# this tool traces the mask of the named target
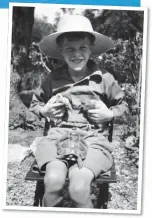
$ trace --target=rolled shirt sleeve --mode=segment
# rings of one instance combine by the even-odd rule
[[[125,114],[126,113],[128,113],[128,105],[125,100],[125,95],[123,91],[116,80],[114,78],[110,73],[106,73],[105,78],[104,76],[105,87],[105,91],[107,95],[108,101],[108,108],[113,111],[114,115],[114,118],[119,117]]]

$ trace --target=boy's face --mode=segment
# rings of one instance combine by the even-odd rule
[[[84,70],[86,67],[86,66],[91,54],[93,45],[91,45],[90,41],[87,37],[85,38],[80,39],[76,38],[71,40],[70,38],[70,40],[66,37],[65,37],[62,42],[61,45],[61,51],[68,66],[70,68],[74,71],[76,72],[80,72]]]

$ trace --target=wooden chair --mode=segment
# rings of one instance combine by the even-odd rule
[[[107,208],[108,197],[109,191],[109,183],[115,183],[117,182],[116,177],[115,163],[113,160],[113,164],[111,170],[110,168],[111,174],[112,175],[108,178],[106,178],[101,175],[94,181],[97,185],[99,188],[99,194],[98,196],[96,208],[108,209]],[[35,193],[33,206],[42,206],[42,200],[44,193],[44,174],[42,174],[38,172],[33,171],[33,167],[35,164],[35,162],[33,162],[33,163],[25,178],[25,180],[32,181],[37,181]],[[109,126],[109,138],[108,136],[109,141],[112,141],[113,125],[113,123],[110,123]],[[68,183],[68,179],[67,177],[67,181]]]

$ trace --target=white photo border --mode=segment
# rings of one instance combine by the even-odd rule
[[[7,70],[7,83],[5,93],[6,91],[6,98],[5,127],[5,149],[4,168],[3,179],[4,177],[3,185],[3,189],[4,193],[3,194],[2,209],[7,210],[41,211],[49,211],[72,212],[79,212],[92,213],[127,214],[141,214],[142,204],[142,186],[143,186],[142,182],[143,178],[142,179],[143,169],[143,158],[144,131],[145,109],[145,100],[146,68],[146,64],[147,42],[147,35],[148,13],[148,9],[145,7],[134,7],[114,6],[110,6],[88,5],[83,5],[55,4],[49,3],[51,4],[41,3],[9,3],[9,26],[8,37]],[[11,49],[12,27],[12,12],[14,6],[27,7],[39,7],[62,8],[73,8],[96,9],[119,10],[144,11],[144,17],[143,40],[143,45],[142,50],[143,48],[142,65],[142,74],[141,97],[141,102],[140,125],[140,140],[139,163],[138,186],[138,199],[137,210],[130,210],[102,209],[92,209],[70,208],[55,208],[25,206],[6,206],[6,195],[7,175],[8,141],[8,136],[9,128],[8,130],[9,116],[9,105],[10,83],[10,77],[11,69],[10,71],[11,61]]]

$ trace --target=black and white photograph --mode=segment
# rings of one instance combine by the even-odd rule
[[[146,72],[145,67],[146,59],[147,13],[146,8],[92,6],[82,5],[28,4],[10,3],[9,12],[9,24],[8,47],[6,121],[5,130],[6,170],[5,186],[3,204],[3,209],[84,212],[140,214],[142,201],[142,174],[143,166],[144,112]]]

